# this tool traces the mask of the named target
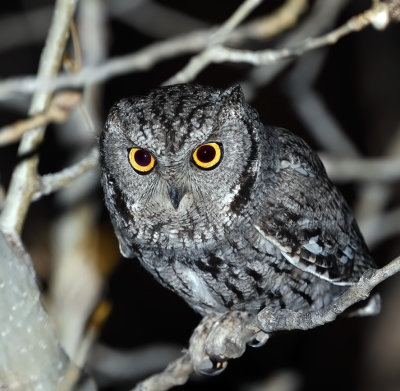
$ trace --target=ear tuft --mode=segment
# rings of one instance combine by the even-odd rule
[[[242,103],[245,100],[243,92],[241,87],[238,83],[237,85],[232,86],[223,91],[221,97],[227,101],[232,104],[238,103]]]

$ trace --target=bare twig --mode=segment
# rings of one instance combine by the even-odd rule
[[[370,247],[375,245],[380,241],[384,239],[383,233],[391,234],[393,232],[397,232],[395,228],[390,225],[393,220],[388,217],[393,215],[392,212],[386,213],[382,216],[382,214],[392,195],[395,189],[390,182],[385,183],[368,181],[358,189],[358,198],[353,208],[360,227]],[[398,126],[392,137],[388,142],[383,155],[387,158],[397,158],[400,154],[400,126]],[[386,224],[389,218],[389,228]],[[399,226],[398,221],[396,226]]]
[[[99,381],[99,387],[111,386],[114,382],[128,382],[134,379],[143,378],[150,373],[156,373],[161,371],[171,362],[181,356],[182,352],[182,348],[176,345],[160,343],[153,343],[132,349],[120,349],[104,345],[98,342],[94,345],[89,353],[89,359],[87,365],[90,371],[94,373],[101,373],[104,378]]]
[[[238,25],[250,14],[252,10],[260,4],[263,0],[245,0],[226,22],[212,35],[206,49],[197,55],[193,57],[185,67],[164,83],[164,85],[167,85],[179,83],[184,83],[193,80],[199,72],[207,66],[212,60],[212,56],[215,51],[214,49],[218,47],[226,41],[233,30]]]
[[[63,380],[57,389],[57,391],[68,391],[73,390],[80,376],[82,371],[80,367],[84,367],[90,349],[94,342],[97,338],[100,331],[111,310],[111,303],[107,301],[102,301],[95,310],[90,320],[84,337],[82,340],[74,358],[74,363],[71,363],[67,369]]]
[[[230,44],[240,42],[245,38],[250,39],[265,40],[275,36],[280,33],[296,25],[300,17],[307,9],[309,1],[307,0],[287,0],[284,4],[269,15],[256,19],[234,30],[226,42]]]
[[[152,376],[140,383],[134,388],[130,391],[162,391],[167,390],[175,386],[184,384],[188,379],[190,375],[193,371],[193,367],[189,353],[186,353],[176,360],[170,363],[164,371],[158,374]]]
[[[297,46],[301,42],[305,42],[308,38],[317,36],[326,31],[330,31],[335,26],[334,22],[349,0],[337,0],[333,2],[320,1],[315,2],[313,6],[305,16],[299,25],[294,29],[286,34],[284,38],[280,39],[277,47],[280,48]],[[272,81],[280,71],[289,65],[294,58],[263,66],[257,67],[251,70],[245,79],[240,83],[245,92],[246,98],[251,99],[256,96],[257,89],[266,85]]]
[[[26,120],[21,120],[0,129],[0,147],[20,140],[23,134],[38,127],[46,126],[51,122],[63,122],[68,119],[71,111],[81,99],[81,94],[74,91],[64,91],[55,95],[52,99],[46,112],[37,114]]]
[[[328,45],[332,45],[345,36],[353,32],[357,32],[372,24],[377,24],[381,17],[382,13],[388,11],[384,5],[380,4],[376,7],[370,9],[349,19],[345,24],[334,30],[320,37],[307,39],[295,46],[290,48],[285,48],[278,50],[270,50],[254,51],[234,49],[220,46],[213,47],[212,51],[209,55],[208,61],[217,63],[226,62],[243,62],[258,66],[263,65],[267,65],[285,59],[301,55],[308,51],[323,47]]]
[[[310,52],[307,56],[303,56],[294,63],[284,85],[286,94],[290,97],[292,106],[293,106],[307,130],[322,149],[336,156],[355,157],[360,156],[357,148],[345,132],[340,124],[329,110],[322,97],[315,89],[315,81],[319,75],[328,53],[327,49]]]
[[[32,200],[36,201],[43,196],[48,195],[66,186],[85,172],[93,168],[97,165],[98,161],[98,151],[97,147],[93,147],[90,153],[84,158],[80,161],[74,165],[66,168],[57,173],[44,175],[39,180],[39,184],[36,190],[32,196]]]
[[[100,66],[83,68],[77,75],[63,75],[53,80],[39,80],[34,77],[8,79],[0,83],[0,99],[4,99],[17,92],[30,93],[38,89],[45,91],[66,87],[77,87],[103,81],[115,76],[134,71],[147,69],[159,61],[201,49],[207,42],[204,32],[200,31],[159,43],[154,44],[133,54],[114,59]],[[370,25],[385,27],[384,15],[387,15],[388,9],[384,4],[378,2],[378,5],[352,18],[342,26],[325,35],[318,38],[307,39],[293,47],[277,50],[251,51],[230,49],[219,46],[210,46],[191,60],[189,70],[170,79],[167,84],[192,80],[198,72],[211,62],[244,62],[256,65],[266,65],[304,54],[305,52],[336,43],[340,38],[353,32],[359,31]],[[228,37],[221,39],[219,35],[213,45],[219,44]],[[223,31],[229,32],[231,28],[228,24],[228,29]],[[253,0],[256,7],[258,1]]]
[[[330,178],[334,181],[338,182],[361,181],[368,181],[385,182],[396,181],[400,179],[400,157],[360,158],[341,158],[332,156],[327,154],[321,153],[320,155]]]
[[[209,29],[191,32],[168,40],[156,43],[134,53],[112,59],[102,65],[88,66],[84,67],[81,72],[75,75],[64,74],[53,80],[40,83],[36,76],[32,76],[12,78],[0,82],[0,99],[7,99],[15,93],[32,93],[38,89],[51,90],[68,87],[78,87],[104,81],[116,76],[131,72],[144,70],[148,69],[158,62],[184,54],[195,52],[202,49],[209,44],[210,37],[218,30],[214,27]],[[268,17],[261,18],[233,31],[230,38],[233,43],[237,44],[248,38],[265,39],[282,31],[281,29],[292,27],[299,16],[304,10],[306,4],[305,0],[290,0]],[[270,22],[280,20],[277,24]]]
[[[40,301],[40,292],[36,284],[36,279],[29,255],[24,251],[19,235],[34,192],[38,184],[37,173],[38,157],[34,155],[36,149],[40,144],[44,135],[44,127],[38,127],[25,132],[18,151],[20,157],[26,156],[26,159],[17,166],[13,174],[0,219],[0,256],[1,276],[9,283],[3,285],[0,298],[3,302],[1,306],[2,319],[1,346],[0,351],[3,356],[1,360],[0,388],[13,389],[51,390],[57,387],[69,361],[59,342]],[[75,8],[76,0],[57,0],[52,23],[39,66],[38,79],[49,78],[57,72],[68,36],[68,26]],[[38,91],[34,94],[31,104],[29,114],[34,116],[48,109],[51,97],[49,92]]]
[[[13,233],[20,233],[27,212],[33,195],[37,187],[37,175],[38,157],[34,154],[19,164],[14,170],[0,219],[1,228],[4,232]],[[38,81],[48,79],[54,76],[58,71],[62,58],[66,42],[67,42],[69,25],[74,12],[77,0],[58,0],[56,3],[56,8],[46,43],[41,57],[38,74]],[[38,127],[24,134],[18,152],[20,156],[27,156],[33,153],[44,137],[45,127]],[[29,113],[31,116],[46,110],[50,102],[51,96],[50,92],[38,90],[33,96]]]
[[[360,227],[368,245],[372,249],[378,244],[387,239],[397,234],[400,234],[400,207],[399,207],[388,210],[387,212],[381,212],[371,216],[365,218],[359,222]]]

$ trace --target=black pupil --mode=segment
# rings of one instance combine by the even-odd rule
[[[216,152],[214,147],[210,145],[202,145],[197,151],[197,159],[203,163],[208,163],[212,161],[215,157],[216,156]]]
[[[137,164],[141,166],[148,166],[151,162],[151,155],[148,151],[141,149],[140,149],[135,152],[134,157]]]

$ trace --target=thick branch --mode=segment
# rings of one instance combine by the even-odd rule
[[[40,295],[30,257],[25,251],[19,239],[13,241],[0,232],[0,309],[0,390],[55,390],[63,375],[69,361],[59,343],[54,326],[42,306]]]

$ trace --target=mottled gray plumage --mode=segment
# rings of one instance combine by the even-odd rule
[[[100,139],[102,182],[106,200],[123,255],[128,258],[137,257],[145,268],[162,284],[180,295],[198,312],[205,314],[235,309],[256,312],[265,306],[296,310],[320,308],[329,303],[349,285],[358,280],[362,273],[374,264],[349,208],[342,196],[329,180],[319,159],[304,141],[284,129],[263,126],[254,110],[245,102],[239,86],[221,90],[195,85],[176,85],[156,89],[144,96],[121,100],[113,106]],[[216,142],[223,153],[218,165],[210,169],[202,169],[194,163],[193,152],[199,145]],[[140,148],[153,154],[155,165],[148,173],[138,173],[133,168],[128,155],[131,148]]]

